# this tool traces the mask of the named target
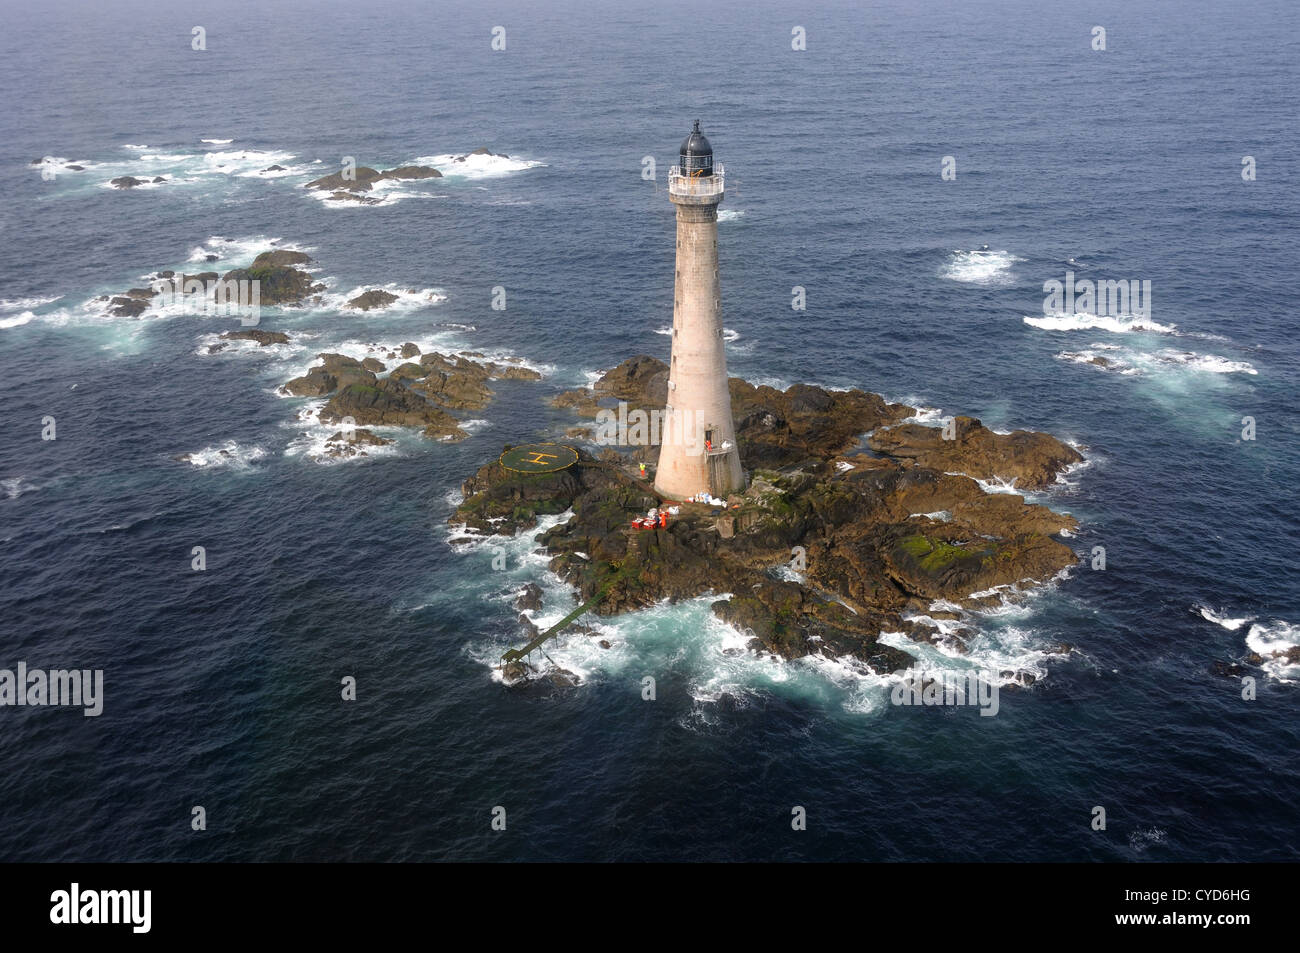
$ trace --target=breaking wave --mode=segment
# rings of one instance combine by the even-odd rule
[[[941,275],[951,280],[971,284],[987,286],[999,286],[1010,284],[1013,278],[1012,269],[1014,264],[1025,260],[1005,250],[989,250],[985,248],[976,250],[958,250],[953,252]]]
[[[1127,333],[1135,331],[1145,331],[1161,333],[1176,333],[1176,326],[1158,323],[1148,317],[1133,315],[1114,316],[1098,315],[1085,312],[1075,313],[1058,312],[1053,314],[1036,317],[1023,316],[1024,323],[1044,330],[1069,331],[1092,329],[1099,329],[1115,333]]]

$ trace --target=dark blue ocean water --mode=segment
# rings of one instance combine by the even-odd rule
[[[52,3],[4,9],[0,275],[0,666],[103,668],[107,694],[101,718],[66,709],[0,708],[0,860],[650,859],[1075,860],[1274,860],[1300,857],[1299,675],[1282,665],[1261,673],[1255,701],[1209,667],[1298,637],[1296,492],[1298,356],[1294,300],[1300,14],[1288,0],[1245,3],[717,4],[582,4]],[[576,421],[543,401],[636,352],[668,357],[674,215],[662,187],[678,143],[698,116],[729,173],[719,248],[731,372],[753,380],[860,387],[1005,429],[1037,427],[1078,442],[1091,463],[1038,499],[1077,516],[1079,554],[1106,546],[1107,571],[1076,570],[1026,606],[989,616],[975,656],[1039,670],[1032,689],[1003,693],[1000,713],[890,707],[882,690],[841,670],[725,655],[730,639],[699,602],[603,622],[613,649],[558,648],[584,682],[554,698],[509,692],[491,678],[490,659],[521,639],[509,593],[529,579],[546,584],[548,619],[568,605],[527,538],[507,545],[508,570],[494,574],[488,547],[450,545],[447,523],[461,481],[512,441],[552,437]],[[548,374],[542,382],[506,382],[460,445],[404,439],[385,457],[321,466],[308,452],[323,431],[296,417],[309,403],[274,394],[319,351],[401,341],[521,356]],[[86,301],[215,250],[230,268],[274,240],[311,251],[333,292],[380,285],[442,292],[446,300],[361,317],[330,307],[262,316],[301,346],[208,355],[204,345],[233,323],[218,317],[104,319]],[[401,189],[378,207],[331,209],[297,187],[350,157],[381,169],[483,145],[516,161]],[[1042,283],[1077,275],[1152,282],[1149,327],[1081,320],[1070,331],[1043,326]],[[46,182],[30,161],[46,155],[87,165]],[[168,174],[159,188],[116,192],[111,176]],[[1049,661],[1041,648],[1064,639],[1078,651]],[[659,187],[640,178],[644,155],[657,159]],[[791,806],[808,809],[808,831],[790,830]],[[791,286],[807,288],[808,311],[790,310]],[[345,675],[359,680],[355,704],[338,697]],[[189,569],[194,545],[207,547],[207,572]],[[641,701],[642,676],[657,677],[658,700]],[[1107,28],[1107,51],[1089,49],[1093,26]],[[207,809],[208,830],[190,830],[192,806]],[[488,826],[495,805],[508,809],[507,832]],[[506,26],[507,51],[489,49],[494,25]],[[807,28],[807,51],[790,50],[793,26]],[[1093,806],[1107,808],[1107,831],[1090,829]],[[39,439],[44,416],[57,418],[57,440]],[[1257,180],[1242,181],[1242,156],[1256,157]],[[206,28],[207,51],[190,49],[193,26]],[[956,181],[940,178],[942,156],[956,157]],[[1256,418],[1257,440],[1241,440],[1242,417]],[[173,459],[201,450],[206,467]]]

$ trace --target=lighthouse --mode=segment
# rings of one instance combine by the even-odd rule
[[[712,147],[697,121],[681,147],[679,164],[670,169],[668,196],[676,207],[676,262],[674,308],[668,388],[655,489],[664,496],[682,501],[705,491],[716,497],[745,489],[731,408],[721,314],[717,243],[718,206],[724,197],[724,167],[714,162]]]

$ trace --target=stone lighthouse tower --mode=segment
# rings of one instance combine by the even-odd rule
[[[745,489],[731,409],[721,317],[717,243],[717,209],[724,196],[724,167],[714,163],[712,148],[697,122],[680,149],[680,163],[669,172],[669,198],[676,206],[676,274],[669,382],[655,487],[664,496],[682,501],[705,490],[716,497]]]

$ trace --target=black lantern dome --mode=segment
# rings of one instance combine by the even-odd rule
[[[713,152],[710,142],[701,131],[699,120],[696,120],[692,131],[683,142],[680,151],[680,170],[684,176],[711,176],[713,172]]]

